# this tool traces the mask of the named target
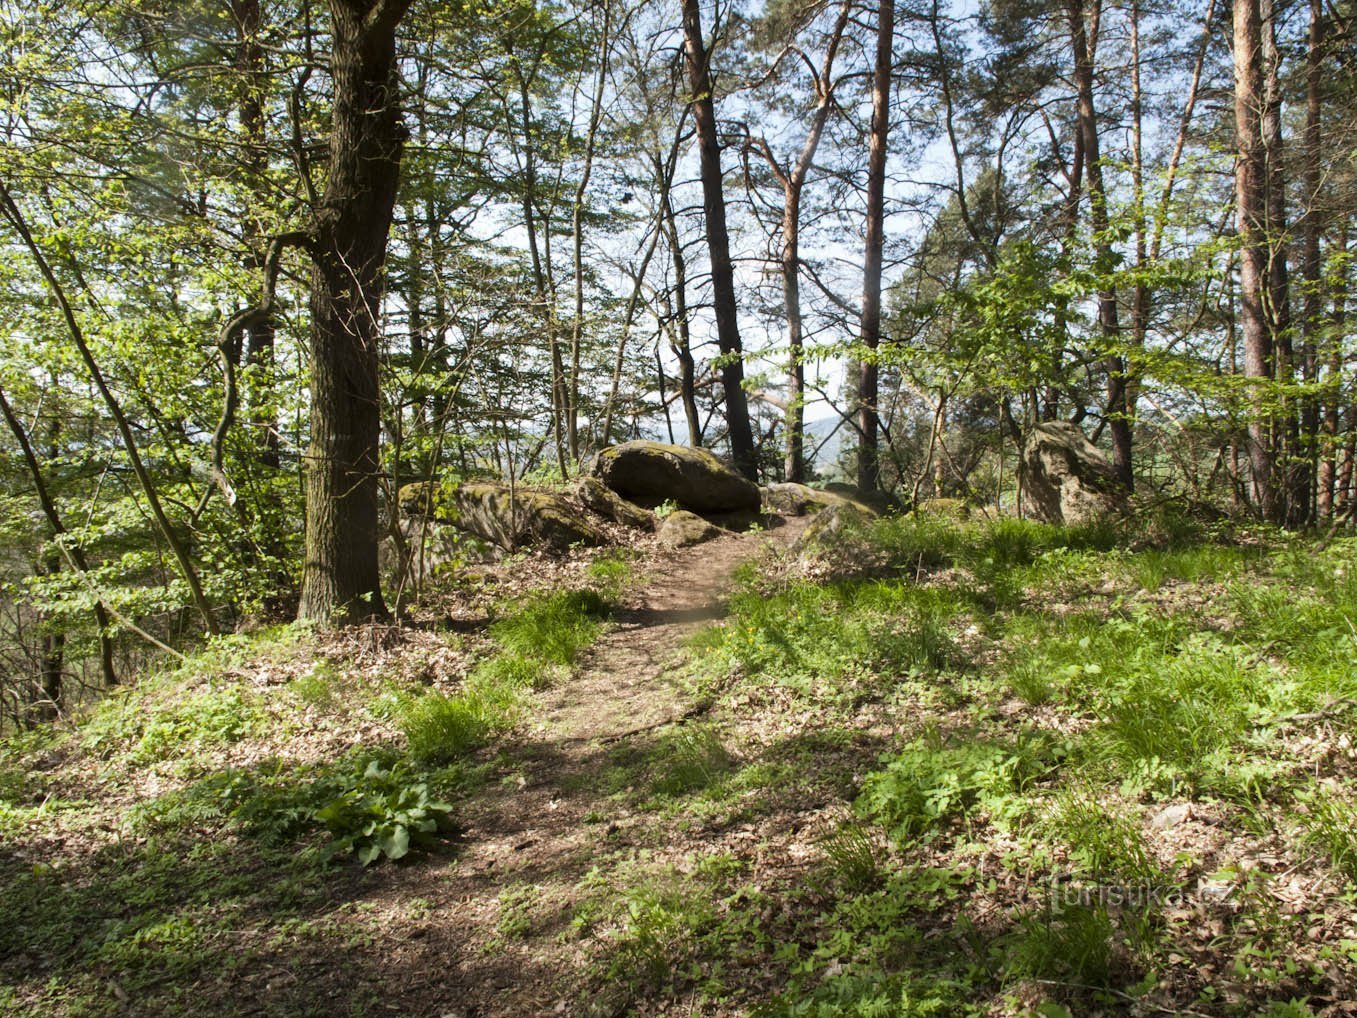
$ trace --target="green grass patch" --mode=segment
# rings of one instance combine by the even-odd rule
[[[396,721],[407,740],[410,756],[419,763],[434,766],[453,762],[488,744],[495,737],[511,729],[520,717],[522,708],[522,688],[530,683],[518,683],[512,676],[505,678],[488,669],[474,675],[462,691],[451,695],[433,692],[402,701],[396,712]]]
[[[265,733],[269,719],[257,695],[233,685],[199,692],[156,696],[137,691],[111,696],[102,701],[81,725],[81,746],[101,758],[124,754],[131,764],[144,764],[179,758],[190,759],[193,752],[219,747]]]
[[[490,632],[496,643],[507,653],[525,658],[533,658],[548,664],[571,665],[580,652],[596,638],[610,607],[608,600],[596,590],[585,590],[560,591],[527,599],[491,626]]]

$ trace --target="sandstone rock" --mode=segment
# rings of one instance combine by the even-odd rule
[[[887,571],[888,562],[885,553],[870,540],[866,533],[876,515],[848,504],[830,506],[817,513],[791,549],[797,571],[806,576],[820,580],[857,578],[881,574]]]
[[[563,495],[534,488],[514,488],[496,482],[471,481],[434,492],[426,483],[408,485],[401,489],[399,500],[404,511],[434,518],[489,541],[501,548],[511,550],[528,545],[544,547],[555,552],[564,552],[575,544],[598,545],[605,543],[603,535],[589,522],[580,508]]]
[[[848,533],[864,529],[875,516],[872,512],[846,503],[830,506],[821,511],[808,525],[797,543],[797,549],[803,549],[825,544],[836,539],[841,539]]]
[[[824,485],[823,490],[827,493],[840,495],[856,505],[869,508],[879,515],[899,511],[902,507],[898,499],[888,493],[880,491],[867,491],[854,485],[842,482],[831,482]]]
[[[759,510],[760,494],[757,486],[727,466],[708,450],[646,441],[634,441],[605,449],[595,458],[591,473],[610,489],[627,500],[651,508],[669,500],[694,513],[717,513]]]
[[[620,497],[595,477],[586,475],[579,478],[575,487],[575,497],[587,508],[604,518],[620,524],[646,530],[654,530],[657,522],[655,514]]]
[[[466,531],[423,515],[402,519],[399,524],[401,540],[399,545],[389,534],[379,545],[379,565],[390,586],[395,587],[417,585],[446,572],[462,570],[466,566],[494,561],[503,555],[503,550]]]
[[[720,536],[722,532],[719,528],[693,513],[683,510],[677,510],[669,515],[660,522],[657,532],[657,537],[662,546],[673,548],[680,548],[702,543]]]
[[[787,482],[767,485],[761,489],[763,503],[769,510],[791,516],[800,516],[818,513],[824,509],[838,505],[848,505],[872,516],[877,515],[877,511],[866,504],[851,497],[834,491],[816,489],[802,484]]]
[[[1045,522],[1075,524],[1119,513],[1127,506],[1128,494],[1116,476],[1111,464],[1076,425],[1061,420],[1036,424],[1023,443],[1023,506],[1028,515]]]

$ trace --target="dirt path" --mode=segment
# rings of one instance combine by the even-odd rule
[[[427,873],[423,896],[436,904],[413,953],[440,966],[437,974],[424,969],[425,991],[445,1000],[451,990],[459,1003],[439,1013],[465,1018],[574,1014],[579,1003],[564,990],[582,962],[570,938],[558,936],[569,924],[579,884],[600,857],[627,850],[629,827],[648,821],[619,808],[606,781],[613,755],[664,725],[691,717],[695,708],[676,683],[685,639],[723,614],[734,571],[741,564],[787,546],[803,529],[803,521],[793,520],[765,534],[733,535],[667,554],[626,594],[609,631],[594,645],[569,682],[537,695],[528,734],[516,740],[499,761],[504,777],[479,792],[462,813],[464,840],[456,859]],[[533,936],[525,941],[506,934],[519,895],[532,897]],[[391,889],[406,898],[413,889],[405,882]]]
[[[736,567],[774,547],[784,547],[801,528],[800,521],[794,521],[764,535],[732,535],[672,553],[633,589],[614,613],[614,626],[588,652],[571,681],[541,696],[543,738],[560,743],[614,741],[682,719],[692,710],[673,681],[673,670],[683,663],[683,642],[702,627],[725,615],[725,595]]]

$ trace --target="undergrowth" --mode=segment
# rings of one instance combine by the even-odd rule
[[[1305,540],[1263,533],[1232,544],[1183,518],[1063,529],[1014,520],[961,524],[932,514],[883,519],[853,536],[876,549],[877,576],[811,582],[786,569],[745,576],[727,621],[693,642],[698,680],[728,703],[779,702],[785,723],[819,724],[826,709],[904,730],[859,778],[851,795],[854,815],[821,837],[825,898],[801,904],[773,957],[784,987],[755,1011],[772,1015],[904,1015],[996,1013],[976,1000],[1007,1001],[1005,1013],[1127,1013],[1143,998],[1153,1010],[1219,1014],[1310,1014],[1306,999],[1332,994],[1355,974],[1357,944],[1339,939],[1300,952],[1307,961],[1284,960],[1286,930],[1325,923],[1326,899],[1311,898],[1308,919],[1286,920],[1266,867],[1285,873],[1320,862],[1341,886],[1357,887],[1357,807],[1336,781],[1315,784],[1313,773],[1343,758],[1346,741],[1315,757],[1314,721],[1343,732],[1357,719],[1357,540],[1339,538],[1319,556]],[[1197,977],[1175,968],[1174,958],[1217,956],[1236,959]],[[1200,815],[1228,833],[1222,844],[1195,833]],[[1281,851],[1278,862],[1241,865],[1238,859]],[[923,855],[938,863],[926,871],[910,860]]]

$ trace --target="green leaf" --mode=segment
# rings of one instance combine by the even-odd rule
[[[408,829],[403,825],[399,825],[379,840],[380,849],[389,859],[394,860],[402,858],[409,852],[410,842]]]

